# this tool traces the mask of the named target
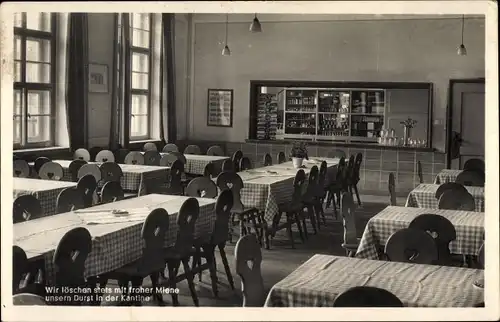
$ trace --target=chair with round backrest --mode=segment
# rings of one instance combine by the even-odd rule
[[[469,192],[465,191],[457,190],[458,191],[452,190],[448,190],[443,193],[439,199],[438,204],[439,209],[455,210],[468,211],[475,211],[476,207],[474,198]]]
[[[216,176],[216,174],[215,165],[212,163],[207,163],[205,166],[203,174],[204,177],[211,178]]]
[[[74,182],[78,181],[78,173],[80,169],[83,165],[87,164],[87,161],[86,161],[78,159],[70,162],[68,169],[71,175],[72,179],[73,183]]]
[[[27,256],[24,250],[18,246],[14,245],[13,247],[12,254],[13,258],[12,263],[12,290],[13,294],[20,292],[24,288],[21,285],[21,281],[26,281],[27,279],[25,275],[29,269],[29,264]]]
[[[222,172],[230,172],[234,171],[234,164],[232,160],[227,159],[227,160],[224,161],[222,165]]]
[[[156,144],[152,142],[148,142],[144,144],[143,149],[144,152],[150,151],[154,151],[158,152],[158,148]]]
[[[351,176],[351,186],[355,193],[357,198],[358,204],[360,207],[362,205],[359,194],[358,190],[357,185],[360,180],[360,170],[363,158],[363,157],[362,153],[357,153],[355,158]]]
[[[354,201],[352,197],[349,192],[343,192],[341,199],[341,211],[343,222],[344,233],[343,238],[342,248],[344,248],[346,252],[348,257],[354,257],[357,251],[359,244],[359,240],[357,237],[357,232]]]
[[[125,158],[124,162],[125,164],[140,165],[144,165],[145,159],[144,161],[144,157],[140,152],[136,151],[131,151],[133,152],[129,152]]]
[[[307,210],[307,216],[311,222],[313,229],[315,235],[319,228],[320,222],[319,218],[320,214],[316,210],[316,198],[318,181],[319,171],[318,167],[315,165],[311,167],[309,175],[307,187],[302,199],[304,205]]]
[[[171,154],[177,157],[177,159],[183,163],[185,166],[187,162],[187,160],[183,153],[177,152],[171,152],[168,154]]]
[[[51,162],[51,160],[49,158],[45,157],[39,157],[35,159],[34,164],[34,170],[38,173],[39,173],[42,166],[46,163]]]
[[[31,195],[22,195],[14,199],[13,205],[13,222],[16,223],[38,218],[40,218],[43,214],[43,210],[40,202],[35,196]]]
[[[176,159],[177,161],[177,156],[173,155],[169,153],[166,153],[161,156],[160,162],[160,166],[167,167],[171,165]]]
[[[351,288],[337,296],[333,305],[335,307],[404,307],[402,301],[395,295],[387,290],[375,287],[363,286],[357,286],[352,288]]]
[[[58,196],[56,201],[56,205],[57,213],[62,213],[69,212],[75,210],[84,208],[85,204],[84,203],[84,198],[83,193],[79,189],[71,187],[72,188],[66,188],[61,191]]]
[[[80,191],[82,196],[83,196],[83,204],[84,208],[87,208],[93,206],[94,202],[94,195],[97,189],[97,183],[95,177],[91,174],[86,174],[79,179],[76,188]]]
[[[278,164],[280,164],[286,162],[286,157],[285,153],[281,151],[277,155]]]
[[[85,228],[81,227],[77,227],[66,232],[59,242],[53,256],[53,262],[55,269],[55,286],[60,287],[73,287],[76,293],[72,295],[79,295],[78,288],[83,288],[87,287],[84,273],[85,269],[85,262],[92,249],[92,237],[89,231]],[[76,305],[83,304],[73,296],[69,298],[57,303],[57,305]]]
[[[266,298],[265,290],[261,271],[262,255],[259,243],[257,237],[253,234],[248,234],[248,235],[241,237],[236,244],[234,252],[236,267],[236,272],[241,278],[243,298],[243,307],[261,307],[264,305]]]
[[[185,190],[185,195],[187,196],[201,198],[216,198],[217,196],[218,190],[216,185],[210,178],[206,177],[198,177],[191,180],[187,186]]]
[[[316,198],[315,209],[318,214],[318,221],[319,219],[319,215],[321,215],[324,224],[326,225],[326,220],[323,207],[324,202],[325,198],[325,189],[327,180],[327,176],[328,166],[326,161],[322,161],[319,169],[317,182],[316,189]]]
[[[97,154],[101,151],[104,150],[102,147],[93,147],[89,149],[90,157],[90,161],[95,161],[96,159]]]
[[[170,169],[167,182],[168,180],[167,186],[151,181],[150,186],[147,188],[148,192],[153,193],[175,195],[183,195],[182,175],[184,172],[184,164],[180,160],[176,160],[170,165]]]
[[[454,182],[448,182],[440,185],[437,189],[435,193],[435,198],[439,200],[444,191],[449,190],[459,191],[468,192],[466,188],[461,184]]]
[[[345,151],[336,149],[333,150],[328,152],[327,155],[328,157],[333,158],[339,158],[339,159],[343,157],[344,158],[346,158],[346,154]]]
[[[81,167],[78,172],[78,179],[82,178],[84,176],[89,174],[93,176],[98,184],[101,181],[102,177],[102,173],[98,165],[96,164],[86,164]]]
[[[239,171],[243,171],[247,170],[252,169],[252,165],[251,161],[248,157],[244,157],[240,159],[239,167]]]
[[[48,305],[44,298],[45,297],[43,297],[39,295],[28,293],[21,293],[13,295],[13,305],[16,306],[43,306]]]
[[[264,156],[263,161],[263,166],[270,166],[274,163],[273,162],[271,155],[268,153],[267,152]]]
[[[99,168],[101,172],[101,179],[104,183],[112,181],[115,182],[120,182],[120,181],[123,176],[123,172],[121,168],[117,163],[113,162],[105,162],[99,166]]]
[[[168,270],[169,285],[172,289],[176,289],[176,284],[179,280],[178,271],[180,265],[182,262],[184,269],[184,279],[187,279],[191,295],[195,306],[198,306],[198,299],[193,280],[194,280],[194,276],[189,264],[192,254],[193,247],[195,242],[195,237],[194,235],[196,222],[199,216],[199,201],[195,198],[186,199],[178,211],[177,222],[178,231],[174,245],[165,249],[164,252]],[[178,306],[178,295],[172,292],[172,298],[174,306]]]
[[[199,155],[201,154],[201,150],[199,146],[195,145],[188,145],[184,150],[183,154],[190,154]]]
[[[337,218],[337,210],[336,208],[338,204],[340,206],[341,193],[343,187],[342,183],[345,166],[345,158],[341,157],[337,166],[337,169],[334,181],[329,183],[328,188],[328,194],[327,199],[326,206],[332,205],[335,218]]]
[[[243,158],[243,154],[242,151],[238,150],[239,151],[234,152],[231,159],[233,162],[234,171],[237,172],[241,171],[240,170],[239,168],[240,164],[240,160]]]
[[[95,160],[95,161],[100,163],[109,162],[115,162],[115,158],[113,152],[109,150],[102,150],[96,155]]]
[[[484,187],[485,180],[484,173],[478,172],[480,171],[470,170],[464,170],[459,174],[455,180],[455,182],[461,184],[465,186],[471,186]]]
[[[395,177],[393,172],[389,173],[388,186],[390,201],[390,205],[393,206],[397,206],[396,190],[395,183]]]
[[[119,149],[114,152],[115,160],[115,162],[121,164],[125,163],[125,159],[126,157],[130,152],[130,150],[122,148]]]
[[[106,203],[118,201],[124,199],[124,192],[120,184],[120,182],[112,181],[107,181],[103,186],[101,192],[101,203]]]
[[[207,151],[207,155],[210,156],[224,156],[224,151],[220,146],[214,145],[216,146],[211,146]]]
[[[449,220],[442,216],[434,214],[421,214],[412,220],[407,228],[419,229],[430,234],[435,240],[438,252],[438,259],[437,264],[447,266],[453,262],[449,248],[449,244],[456,239],[456,231],[454,226]]]
[[[417,174],[419,179],[419,183],[422,184],[424,183],[423,174],[422,166],[420,161],[418,159],[417,164]]]
[[[39,171],[39,176],[41,179],[50,180],[54,180],[58,181],[62,180],[62,179],[64,175],[64,170],[60,164],[58,163],[52,162],[48,162],[43,164]]]
[[[15,177],[24,178],[28,178],[30,175],[30,168],[29,164],[25,160],[19,159],[13,161],[13,176]]]
[[[168,143],[163,147],[162,152],[166,153],[175,152],[179,152],[178,146],[172,143]]]
[[[480,172],[485,173],[485,164],[483,160],[475,158],[474,158],[466,161],[463,167],[463,170],[476,170]]]
[[[344,170],[343,181],[344,191],[349,191],[352,195],[352,181],[354,174],[355,156],[351,155]]]
[[[411,263],[420,264],[435,264],[438,259],[438,252],[436,243],[432,236],[428,233],[419,229],[405,228],[392,234],[387,241],[385,247],[385,254],[390,261]]]
[[[160,163],[161,157],[160,153],[154,150],[149,150],[145,152],[144,153],[144,163],[145,165],[154,166],[160,166]]]
[[[73,157],[74,160],[82,160],[88,162],[91,160],[90,154],[88,150],[84,148],[79,148],[74,152]]]

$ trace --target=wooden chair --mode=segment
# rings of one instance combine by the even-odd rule
[[[189,264],[189,262],[193,254],[195,225],[199,214],[199,204],[197,198],[189,198],[184,202],[179,211],[177,218],[178,231],[176,240],[174,246],[164,249],[164,259],[165,259],[168,271],[168,286],[176,290],[176,283],[185,279],[187,280],[192,298],[195,306],[198,306],[198,299],[194,284],[194,276]],[[174,307],[179,305],[177,293],[173,292],[171,295]],[[182,262],[185,274],[179,275],[179,268]]]
[[[252,165],[251,160],[247,157],[242,157],[240,160],[239,167],[239,171],[243,171],[247,170],[252,169]]]
[[[144,157],[140,152],[136,151],[131,151],[133,152],[128,153],[124,161],[125,164],[140,165],[144,165],[145,162]]]
[[[327,155],[330,158],[340,158],[338,159],[344,158],[345,160],[346,156],[346,155],[345,151],[341,150],[334,149],[334,150],[328,152]]]
[[[234,172],[234,164],[232,160],[225,160],[222,165],[222,172]]]
[[[218,191],[217,186],[210,178],[206,177],[197,177],[190,181],[185,190],[185,193],[187,196],[201,198],[216,198]]]
[[[177,152],[170,152],[169,155],[177,156],[175,157],[184,165],[186,165],[187,161],[187,160],[183,153]]]
[[[271,155],[268,153],[267,152],[264,156],[263,162],[263,166],[270,166],[274,163],[273,162]]]
[[[73,157],[74,160],[82,160],[88,162],[91,160],[89,151],[83,148],[79,148],[74,152]]]
[[[29,264],[27,256],[24,250],[18,246],[14,245],[13,247],[12,254],[13,258],[12,263],[12,290],[13,294],[19,293],[25,286],[29,277],[26,276],[29,270]],[[23,282],[24,286],[21,286],[21,282]]]
[[[61,165],[57,163],[53,162],[45,162],[41,167],[38,173],[41,179],[50,180],[54,180],[58,181],[62,179],[64,175],[64,171]]]
[[[179,152],[177,145],[170,143],[168,143],[163,147],[162,152],[166,153],[175,152]]]
[[[85,204],[84,203],[84,198],[82,193],[79,189],[75,188],[64,188],[59,194],[57,198],[56,205],[57,213],[62,213],[69,212],[75,210],[84,208]]]
[[[101,147],[97,147],[97,146],[89,149],[90,159],[90,161],[95,161],[98,153],[104,149]]]
[[[441,196],[445,191],[450,190],[457,191],[468,192],[466,188],[461,184],[454,182],[448,182],[440,185],[436,191],[435,196],[435,198],[439,200]]]
[[[446,190],[439,199],[438,206],[439,209],[457,210],[466,211],[475,211],[475,202],[474,198],[470,193],[459,190]]]
[[[480,172],[485,173],[485,164],[483,160],[475,158],[474,158],[466,161],[463,167],[463,170],[476,170]]]
[[[286,162],[286,156],[284,152],[279,152],[277,155],[278,164],[280,164]]]
[[[435,264],[438,259],[438,252],[436,244],[432,236],[426,232],[418,229],[404,228],[392,234],[387,241],[385,247],[385,254],[390,261],[423,264]]]
[[[420,161],[418,159],[417,164],[417,174],[419,179],[419,183],[422,184],[424,183],[423,174],[422,166]]]
[[[14,177],[26,178],[30,177],[30,168],[29,164],[25,160],[19,159],[14,161],[13,162],[13,173]]]
[[[143,145],[143,151],[147,152],[148,151],[153,151],[158,152],[158,149],[155,143],[151,142],[148,142]]]
[[[358,249],[360,240],[357,237],[357,233],[355,211],[354,201],[351,195],[347,192],[343,192],[341,199],[341,212],[343,221],[344,235],[344,240],[341,246],[345,249],[347,256],[354,257]]]
[[[83,176],[88,175],[92,175],[97,183],[99,183],[100,182],[102,178],[102,174],[101,170],[97,164],[86,164],[81,167],[78,171],[78,180],[80,180]]]
[[[119,149],[114,152],[115,160],[115,162],[120,164],[125,163],[125,159],[126,157],[130,152],[130,150],[122,148]]]
[[[234,152],[231,159],[233,162],[233,168],[235,172],[239,172],[240,171],[239,167],[240,165],[240,161],[243,157],[243,153],[239,150],[235,152]]]
[[[336,307],[402,307],[404,306],[400,299],[392,293],[384,289],[366,286],[356,286],[340,294],[335,300],[333,306]]]
[[[86,208],[93,206],[94,202],[94,196],[96,192],[97,188],[97,183],[94,176],[90,174],[89,174],[82,176],[78,181],[76,189],[79,190],[81,195],[83,196],[83,207]]]
[[[257,221],[259,218],[259,212],[257,208],[251,207],[245,207],[241,201],[241,190],[244,186],[242,179],[236,172],[223,172],[217,177],[216,184],[221,191],[227,189],[231,190],[233,197],[233,206],[231,210],[231,223],[235,223],[235,217],[238,218],[240,229],[240,237],[248,233],[249,229],[253,228],[259,239],[261,241],[263,229],[257,225]]]
[[[44,298],[41,296],[35,294],[27,293],[19,293],[21,294],[17,294],[13,295],[13,305],[18,306],[43,306],[48,305]]]
[[[259,243],[256,236],[252,234],[250,234],[240,238],[235,247],[235,251],[236,272],[241,278],[243,298],[243,307],[261,307],[264,305],[266,297],[261,270],[262,255]]]
[[[144,153],[144,163],[145,165],[156,166],[160,166],[160,163],[161,157],[160,153],[154,150],[149,150]]]
[[[43,210],[40,202],[35,196],[31,195],[21,195],[16,198],[13,203],[13,222],[16,223],[38,218],[40,218],[43,214]]]
[[[396,190],[395,183],[395,177],[393,172],[389,173],[388,186],[390,202],[391,207],[392,206],[397,206]]]
[[[344,174],[346,165],[345,162],[345,158],[341,157],[338,164],[335,178],[335,182],[330,182],[327,188],[328,192],[327,193],[327,198],[326,207],[332,205],[335,218],[337,218],[337,210],[336,205],[340,205],[341,193],[343,191],[344,183],[343,184],[344,178]]]
[[[188,145],[184,150],[184,154],[190,154],[199,155],[201,154],[201,150],[199,146],[195,145]]]
[[[212,156],[224,156],[224,152],[222,148],[220,146],[214,145],[216,146],[211,146],[207,151],[207,155]]]
[[[113,152],[109,150],[101,150],[96,156],[95,161],[100,163],[103,162],[115,162],[115,158]]]
[[[344,186],[343,190],[348,191],[352,194],[353,194],[352,184],[352,180],[354,176],[353,172],[354,172],[355,159],[355,155],[351,155],[344,170],[343,184]]]
[[[209,163],[205,165],[203,176],[209,178],[216,177],[216,171],[215,167],[213,163]]]
[[[117,163],[113,162],[106,162],[102,164],[99,166],[101,173],[101,180],[103,183],[110,182],[120,182],[120,181],[123,176],[123,172],[121,168]]]
[[[120,287],[128,289],[131,283],[133,288],[138,289],[142,284],[145,277],[150,277],[152,286],[154,293],[152,294],[157,301],[163,303],[162,294],[156,293],[156,289],[159,284],[159,277],[161,273],[165,268],[165,260],[163,255],[165,239],[167,233],[169,229],[169,215],[164,208],[153,209],[144,221],[141,232],[141,236],[143,243],[142,255],[139,259],[116,270],[102,275],[106,283],[108,279],[117,280]],[[135,295],[128,292],[123,295]],[[140,305],[140,302],[133,302],[133,304]]]
[[[455,181],[455,182],[460,184],[464,186],[471,186],[484,187],[485,180],[484,173],[478,172],[480,171],[470,170],[463,170],[457,177]]]
[[[162,155],[160,161],[160,166],[171,166],[171,165],[174,161],[178,160],[178,159],[177,155],[170,153],[166,154]]]
[[[184,172],[184,164],[179,160],[177,160],[173,162],[170,169],[169,182],[169,194],[181,195],[183,194],[182,175]]]
[[[88,305],[88,303],[82,303],[76,299],[74,295],[89,295],[78,291],[78,287],[83,288],[88,286],[84,273],[85,269],[85,262],[92,249],[92,238],[88,230],[82,227],[78,227],[70,230],[62,237],[55,251],[53,258],[53,262],[55,269],[55,286],[60,287],[71,287],[75,288],[75,292],[68,298],[53,304],[60,305]]]
[[[456,239],[456,231],[454,226],[449,220],[442,216],[434,214],[422,214],[413,219],[407,228],[417,229],[429,233],[433,238],[436,244],[438,253],[438,258],[436,264],[447,266],[452,263],[452,257],[449,248],[449,244]]]
[[[114,181],[108,181],[102,187],[100,199],[101,199],[101,203],[106,203],[113,202],[124,199],[124,192],[120,184],[120,182]]]
[[[319,221],[320,214],[323,220],[323,224],[326,225],[326,220],[323,207],[324,202],[326,193],[325,188],[326,188],[327,176],[328,167],[326,161],[322,161],[320,165],[318,177],[316,186],[315,205],[315,210],[317,214],[318,220]]]
[[[51,160],[49,158],[45,157],[39,157],[35,159],[34,164],[34,170],[38,173],[39,173],[42,166],[46,163],[51,162]]]
[[[362,153],[357,153],[354,162],[351,174],[351,178],[350,181],[351,185],[351,189],[355,192],[359,207],[360,206],[362,205],[359,194],[357,186],[360,180],[360,170],[363,158]]]
[[[87,164],[87,161],[86,161],[78,159],[77,160],[73,160],[69,165],[68,169],[71,175],[73,183],[78,181],[78,172],[83,165]]]
[[[217,283],[218,283],[216,263],[215,249],[218,248],[230,286],[234,291],[234,284],[227,258],[225,252],[225,248],[228,238],[229,226],[229,222],[231,214],[231,209],[233,205],[233,199],[231,191],[227,190],[222,191],[217,200],[215,208],[216,218],[213,231],[210,236],[203,236],[194,240],[195,248],[193,264],[193,274],[199,274],[199,280],[202,281],[202,271],[209,269],[212,282],[212,291],[216,297],[218,293]],[[202,257],[207,261],[203,266],[201,262]]]
[[[316,200],[317,188],[319,172],[318,167],[314,165],[311,169],[309,173],[308,184],[305,192],[302,198],[302,202],[306,210],[307,208],[307,213],[306,217],[310,220],[313,228],[314,234],[317,234],[317,230],[320,228],[319,215],[316,210],[316,205],[317,201]]]

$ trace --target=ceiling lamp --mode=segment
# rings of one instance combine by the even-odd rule
[[[465,46],[464,43],[464,23],[465,15],[462,16],[462,21],[461,44],[458,48],[457,50],[457,54],[461,56],[465,56],[467,55],[467,51]]]
[[[262,32],[262,28],[259,20],[258,19],[256,13],[253,21],[250,26],[250,32],[255,33],[257,33]]]
[[[228,46],[228,14],[226,14],[226,22],[225,39],[225,45],[222,51],[222,55],[225,56],[230,56],[231,54],[231,52]]]

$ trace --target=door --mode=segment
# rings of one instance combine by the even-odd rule
[[[480,82],[476,81],[462,81],[458,80],[451,83],[451,98],[452,118],[450,144],[451,169],[461,169],[468,159],[475,158],[484,159],[485,133],[485,86],[484,81]]]

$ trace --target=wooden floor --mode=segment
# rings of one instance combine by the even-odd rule
[[[312,227],[309,227],[309,239],[304,245],[300,241],[298,231],[295,231],[295,249],[291,248],[285,229],[276,235],[270,250],[263,249],[262,273],[266,290],[269,291],[273,285],[288,275],[299,266],[315,254],[319,253],[345,256],[345,252],[341,247],[343,236],[343,229],[341,219],[335,219],[330,208],[326,211],[327,224],[316,235],[312,235]],[[219,295],[216,299],[212,294],[209,273],[204,272],[201,283],[196,276],[195,282],[200,306],[231,307],[242,305],[241,290],[241,281],[235,273],[234,264],[234,249],[236,238],[234,238],[233,243],[227,245],[226,251],[233,275],[236,290],[232,291],[229,285],[219,256],[217,253],[217,266],[219,282]],[[356,210],[358,236],[361,237],[368,220],[388,205],[388,197],[372,196],[360,196],[364,205]],[[193,304],[186,280],[178,284],[179,292],[179,301],[181,306],[192,306]],[[170,295],[163,295],[164,305],[171,306],[171,300]],[[142,306],[156,306],[161,304],[151,301],[143,301]],[[110,281],[109,287],[117,286],[115,281]],[[143,285],[148,287],[150,283],[148,278]],[[404,205],[404,200],[400,199],[397,204]],[[103,305],[115,305],[115,303],[103,303]]]

